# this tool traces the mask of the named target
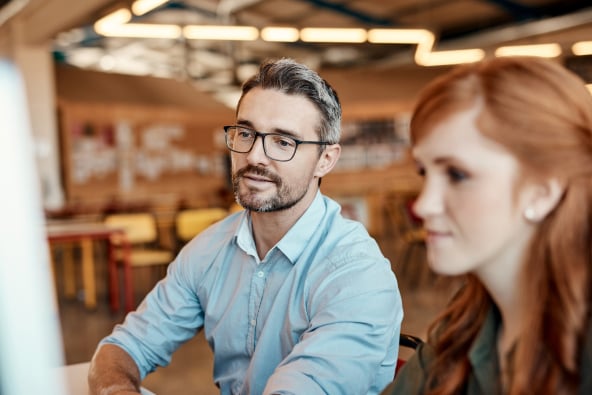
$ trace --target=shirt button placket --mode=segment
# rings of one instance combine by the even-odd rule
[[[257,318],[265,286],[265,272],[261,268],[262,262],[259,265],[259,270],[255,271],[253,274],[251,285],[251,304],[249,322],[249,332],[248,336],[249,342],[249,347],[253,353],[256,343],[256,332]]]

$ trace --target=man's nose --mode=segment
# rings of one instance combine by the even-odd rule
[[[265,153],[264,144],[264,136],[255,136],[255,140],[251,149],[247,155],[248,161],[252,163],[258,163],[267,162],[268,159]]]

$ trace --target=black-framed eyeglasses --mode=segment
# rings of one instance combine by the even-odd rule
[[[261,137],[265,154],[270,159],[283,162],[290,161],[294,156],[299,145],[306,144],[326,145],[331,143],[322,141],[307,141],[299,140],[287,135],[275,133],[262,133],[248,127],[231,125],[233,126],[224,126],[226,145],[231,151],[239,153],[249,153],[253,147],[257,137]]]

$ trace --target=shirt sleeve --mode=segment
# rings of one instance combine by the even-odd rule
[[[115,327],[112,334],[102,340],[100,344],[114,344],[124,349],[134,360],[138,366],[142,379],[159,366],[165,366],[170,363],[172,353],[182,344],[193,337],[197,331],[203,324],[203,312],[196,294],[190,285],[192,276],[188,271],[190,266],[184,263],[183,252],[167,268],[167,276],[154,287],[142,302],[136,311],[129,313],[126,317],[124,323]]]
[[[419,395],[424,393],[424,388],[427,377],[427,372],[426,367],[433,358],[430,346],[424,343],[418,346],[417,352],[408,359],[397,374],[394,381],[382,392],[382,395]]]
[[[393,378],[398,352],[398,341],[403,314],[401,300],[396,281],[389,264],[385,259],[367,255],[359,248],[357,255],[348,254],[347,263],[339,262],[327,266],[331,269],[317,284],[312,284],[307,304],[310,324],[290,353],[275,370],[265,386],[264,394],[378,394]]]

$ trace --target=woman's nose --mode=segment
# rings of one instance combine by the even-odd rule
[[[414,203],[412,209],[415,214],[423,220],[431,216],[443,213],[443,200],[441,191],[437,184],[426,179],[417,198]]]

